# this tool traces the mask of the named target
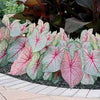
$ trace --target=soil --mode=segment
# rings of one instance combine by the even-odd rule
[[[63,80],[58,82],[59,83],[54,84],[54,83],[50,81],[46,81],[42,79],[36,80],[34,80],[34,81],[29,78],[27,74],[25,74],[21,76],[14,76],[10,75],[10,76],[23,80],[30,82],[35,83],[41,84],[49,86],[53,86],[65,88],[70,88],[67,83]],[[100,89],[100,79],[99,77],[97,81],[96,81],[94,85],[85,85],[79,84],[73,88],[80,89]],[[0,69],[0,73],[3,73],[9,75],[8,73],[10,70],[11,64],[6,65],[8,66],[2,67]]]

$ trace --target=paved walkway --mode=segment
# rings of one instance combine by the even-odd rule
[[[100,100],[98,97],[98,99],[96,98],[83,98],[69,97],[54,96],[41,95],[28,93],[23,91],[20,91],[16,89],[13,89],[5,87],[0,87],[0,100]]]
[[[14,78],[10,76],[5,75],[0,73],[0,100],[57,100],[55,99],[60,100],[93,100],[91,99],[96,100],[100,100],[100,90],[96,90],[82,89],[73,89],[61,88],[49,86],[42,85],[28,82]]]

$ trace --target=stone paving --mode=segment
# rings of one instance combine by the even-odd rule
[[[0,87],[0,100],[100,100],[98,97],[98,99],[96,98],[84,98],[70,97],[66,97],[56,96],[52,96],[48,95],[50,96],[44,95],[32,94],[27,92],[16,90],[18,89],[14,89],[5,87]]]
[[[42,85],[28,82],[14,78],[10,76],[6,75],[0,73],[0,100],[57,100],[55,99],[60,100],[100,100],[100,90],[96,90],[82,89],[73,89],[61,88],[49,86]]]

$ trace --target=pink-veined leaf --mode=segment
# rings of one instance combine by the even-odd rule
[[[71,88],[72,88],[79,83],[80,83],[81,80],[83,76],[82,68],[81,59],[78,53],[79,52],[75,52],[75,56],[73,60],[71,60],[71,57],[69,52],[67,51],[65,51],[64,58],[62,62],[61,70],[62,76],[67,83],[68,83]]]
[[[10,36],[15,37],[21,35],[20,23],[18,22],[21,20],[14,20],[11,24],[9,18],[7,15],[4,15],[3,19],[2,20],[3,23],[7,26],[10,31]]]
[[[46,53],[44,56],[43,61],[42,59],[43,68],[44,72],[55,72],[59,70],[60,70],[62,59],[64,53],[64,49],[62,47],[59,51],[57,47],[51,46],[53,47],[49,47],[49,51],[48,49]]]
[[[96,76],[100,76],[100,51],[99,50],[95,50],[91,51],[90,55],[87,51],[88,50],[84,50],[84,58],[85,62],[84,71],[88,74]]]
[[[18,56],[24,48],[26,44],[27,40],[26,37],[21,37],[17,38],[14,42],[11,43],[7,50],[8,58],[9,63],[10,62],[14,62],[17,58]]]
[[[41,50],[46,46],[46,42],[47,42],[46,36],[45,36],[41,34],[39,34],[39,32],[37,28],[35,28],[33,32],[28,38],[28,40],[33,50],[33,52],[37,52]]]
[[[83,78],[81,81],[81,83],[86,85],[93,84],[94,84],[97,78],[88,74],[84,73]]]
[[[54,39],[53,34],[52,36],[51,32],[48,32],[46,36],[47,37],[47,41],[46,46],[50,45],[53,41]]]
[[[68,39],[66,34],[63,28],[60,28],[60,33],[63,35],[61,36],[62,40],[63,40],[67,42]]]
[[[66,33],[65,35],[64,29],[60,28],[60,32],[57,34],[55,34],[54,40],[52,44],[55,46],[57,46],[59,48],[63,47],[66,48],[66,45],[69,39],[68,40]]]
[[[48,22],[44,23],[43,22],[43,21],[39,19],[37,28],[39,29],[39,33],[42,34],[47,34],[49,31],[50,27]]]
[[[26,45],[26,46],[22,51],[18,57],[14,62],[11,67],[10,73],[8,74],[15,75],[21,75],[26,73],[26,68],[28,65],[33,55],[32,50],[32,48],[31,47]]]
[[[8,46],[8,43],[6,39],[3,39],[0,44],[0,65],[1,67],[6,65],[7,63],[8,65],[7,55],[6,50]]]
[[[27,75],[33,80],[41,78],[41,77],[43,74],[42,69],[41,60],[39,59],[40,55],[37,53],[35,54],[34,54],[27,68],[26,69]]]
[[[89,35],[93,33],[93,29],[88,29],[90,30],[83,30],[81,33],[81,38],[80,38],[82,42],[88,42],[89,40]]]
[[[21,34],[28,32],[27,31],[27,27],[28,23],[27,22],[23,24],[20,24],[20,28]]]
[[[14,20],[16,21],[12,21],[14,22],[10,25],[8,27],[10,31],[10,35],[13,37],[20,36],[21,34],[20,25],[19,20]]]
[[[36,24],[34,23],[32,24],[31,24],[28,26],[29,30],[28,37],[32,32],[33,34],[34,29],[36,26]]]

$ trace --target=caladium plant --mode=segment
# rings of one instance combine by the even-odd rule
[[[62,60],[64,52],[64,48],[61,48],[59,51],[57,47],[53,46],[49,48],[47,52],[42,61],[43,67],[44,72],[55,72],[60,70]]]
[[[71,88],[78,84],[79,82],[80,84],[80,80],[81,81],[83,76],[82,67],[81,59],[78,53],[79,52],[75,52],[75,56],[74,59],[71,59],[71,56],[69,52],[67,51],[65,51],[64,58],[62,62],[61,70],[62,76],[67,83],[68,83]]]
[[[17,58],[18,56],[25,47],[25,46],[27,42],[27,38],[22,36],[17,38],[16,37],[15,41],[13,41],[10,45],[7,50],[8,58],[9,63],[10,62],[14,62]]]
[[[0,29],[0,66],[5,66],[8,62],[12,62],[13,63],[11,67],[9,74],[16,75],[22,75],[26,73],[33,80],[39,79],[42,78],[45,80],[47,80],[51,81],[55,83],[59,82],[62,78],[68,83],[71,88],[72,88],[81,82],[83,84],[94,84],[98,77],[100,77],[100,35],[96,33],[96,36],[91,33],[93,33],[93,29],[86,30],[82,30],[81,37],[76,39],[71,39],[65,34],[64,29],[60,28],[60,32],[54,31],[55,32],[50,31],[49,23],[47,22],[45,23],[41,20],[38,21],[38,24],[33,23],[29,22],[26,21],[26,22],[22,24],[19,20],[16,20],[11,23],[8,15],[5,15],[3,19],[3,23],[7,26]]]
[[[28,23],[27,22],[23,24],[20,23],[20,20],[14,20],[11,24],[10,17],[14,15],[9,15],[11,16],[7,15],[9,16],[5,15],[4,16],[2,20],[2,22],[6,25],[10,32],[10,36],[14,37],[19,36],[26,32],[27,31],[27,27]]]
[[[84,58],[85,62],[84,71],[89,74],[91,75],[98,76],[100,77],[100,51],[98,50],[94,50],[90,53],[87,52],[87,50],[84,50]]]
[[[20,25],[19,20],[16,20],[11,23],[8,16],[6,15],[5,14],[2,20],[2,21],[7,27],[10,31],[10,35],[13,37],[21,35],[20,34]]]
[[[26,45],[24,49],[22,51],[18,57],[14,62],[11,67],[10,73],[8,74],[17,75],[21,75],[25,73],[26,73],[26,68],[28,65],[33,55],[32,50],[32,48],[31,47]]]
[[[41,34],[40,33],[38,29],[36,27],[33,32],[28,38],[29,43],[31,46],[33,50],[33,52],[37,52],[44,48],[46,46],[46,42],[47,42],[46,36],[45,36]]]
[[[29,77],[33,80],[41,78],[42,75],[43,77],[42,65],[41,64],[41,60],[38,58],[40,57],[39,53],[35,53],[37,54],[34,54],[26,70],[27,73]]]

